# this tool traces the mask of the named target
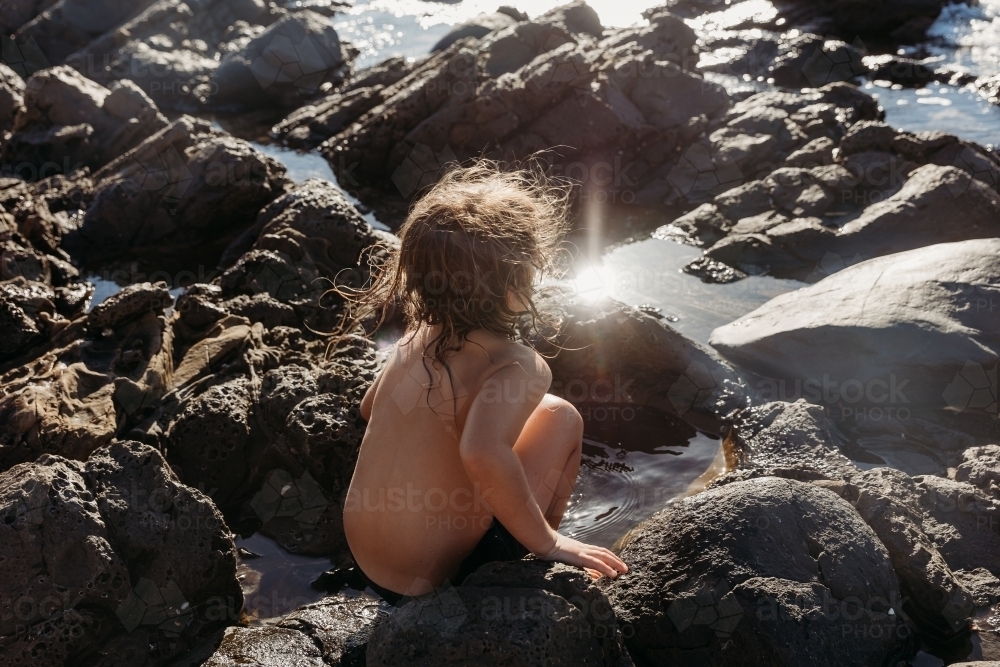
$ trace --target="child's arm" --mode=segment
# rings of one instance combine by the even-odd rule
[[[520,461],[512,449],[526,422],[545,394],[551,380],[547,367],[539,358],[533,368],[525,368],[517,364],[501,368],[488,380],[471,405],[465,424],[460,445],[460,453],[467,472],[496,517],[518,541],[533,553],[546,560],[556,560],[581,567],[592,568],[611,577],[628,570],[625,564],[607,549],[584,544],[560,534],[549,526],[530,489]]]

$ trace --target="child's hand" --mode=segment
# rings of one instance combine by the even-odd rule
[[[555,544],[549,552],[539,556],[540,560],[561,562],[597,572],[615,578],[620,573],[624,573],[628,571],[627,565],[608,549],[586,544],[557,533]]]

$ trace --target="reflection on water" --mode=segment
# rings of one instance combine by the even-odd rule
[[[991,145],[1000,145],[1000,107],[991,104],[972,89],[936,84],[932,84],[920,89],[913,89],[881,82],[877,84],[868,81],[864,86],[865,90],[876,98],[885,110],[887,123],[898,129],[914,132],[923,131],[945,131],[986,146]]]
[[[248,538],[236,538],[236,547],[257,556],[240,555],[237,573],[245,598],[245,612],[253,622],[283,616],[300,606],[314,602],[326,595],[312,588],[311,583],[321,574],[331,568],[330,559],[296,555],[286,552],[272,540],[258,533]]]
[[[90,312],[93,308],[107,299],[121,291],[125,285],[122,285],[115,281],[97,274],[85,275],[85,280],[94,285],[95,290],[87,307],[85,312]],[[169,290],[171,295],[175,299],[183,292],[185,285],[173,287]],[[155,275],[145,279],[150,280],[154,282],[161,278]],[[169,308],[166,315],[170,314]]]
[[[636,451],[615,447],[584,437],[584,455],[575,493],[559,531],[584,542],[611,548],[627,532],[662,508],[670,501],[685,495],[691,484],[697,481],[716,459],[722,442],[697,432],[689,441],[662,446],[653,451]]]
[[[284,165],[287,170],[287,176],[294,182],[298,184],[311,178],[318,178],[327,180],[339,186],[337,179],[328,162],[318,152],[302,152],[278,145],[255,142],[250,142],[253,147]],[[378,220],[373,211],[369,211],[362,216],[375,228],[384,231],[391,231],[389,227]],[[360,210],[366,210],[359,200],[346,189],[341,187],[346,197]]]
[[[495,0],[464,0],[460,2],[435,2],[427,0],[360,0],[332,19],[340,37],[351,41],[361,52],[358,63],[361,67],[373,65],[390,56],[416,57],[428,53],[435,43],[456,25],[483,13],[494,13],[500,5],[511,6],[535,17],[555,7],[565,4],[565,0],[508,0],[502,3]],[[589,0],[588,4],[596,11],[605,27],[622,27],[642,22],[641,12],[657,3],[648,0]]]
[[[609,251],[598,264],[582,259],[567,276],[582,296],[595,299],[604,296],[609,296],[632,306],[648,305],[658,309],[675,330],[706,345],[712,329],[737,319],[778,295],[802,287],[805,283],[766,276],[754,276],[729,284],[709,284],[680,270],[684,265],[702,254],[700,249],[671,241],[653,238],[621,246]]]

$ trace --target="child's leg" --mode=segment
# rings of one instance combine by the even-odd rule
[[[569,402],[547,393],[542,401],[529,418],[514,446],[514,450],[523,465],[528,482],[535,499],[552,528],[557,529],[566,510],[574,488],[579,468],[582,447],[583,421],[578,411]]]

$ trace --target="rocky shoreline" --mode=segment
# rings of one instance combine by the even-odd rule
[[[355,68],[356,48],[338,38],[326,11],[253,0],[162,0],[129,4],[36,0],[3,8],[4,56],[0,80],[0,187],[0,666],[458,665],[903,665],[922,649],[956,662],[970,656],[1000,660],[1000,449],[997,443],[997,360],[1000,355],[1000,158],[994,150],[943,132],[902,132],[887,125],[877,101],[853,84],[860,75],[918,84],[943,74],[850,44],[851,33],[917,40],[940,10],[941,3],[777,3],[777,15],[701,35],[682,20],[720,9],[714,1],[676,2],[650,10],[642,27],[605,29],[590,6],[576,1],[532,19],[507,7],[458,27],[425,57]],[[714,331],[709,348],[683,336],[653,309],[577,298],[568,284],[546,288],[538,302],[549,316],[540,336],[524,323],[523,338],[550,353],[556,391],[602,405],[652,410],[676,429],[722,437],[729,466],[703,493],[672,501],[623,539],[621,552],[632,571],[613,581],[533,560],[485,566],[462,584],[395,608],[336,584],[324,599],[262,624],[245,617],[235,537],[260,532],[293,553],[329,558],[334,569],[351,565],[340,513],[365,426],[357,406],[381,364],[378,341],[362,330],[335,350],[327,339],[343,304],[330,285],[359,285],[397,239],[371,226],[362,211],[396,227],[411,200],[451,162],[481,155],[507,161],[539,160],[574,186],[577,233],[586,233],[588,203],[607,205],[603,243],[649,233],[706,249],[685,270],[713,283],[766,274],[811,282]],[[265,120],[280,144],[321,152],[340,180],[292,182],[281,163],[204,118],[222,111]],[[218,268],[211,278],[133,283],[91,308],[90,268],[138,260],[192,269],[206,257]],[[933,473],[910,474],[872,458],[879,447],[908,447],[933,463]],[[745,75],[767,89],[730,91],[725,78]]]

